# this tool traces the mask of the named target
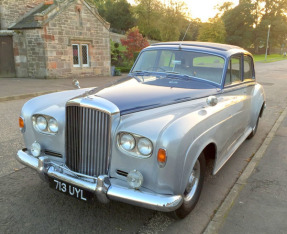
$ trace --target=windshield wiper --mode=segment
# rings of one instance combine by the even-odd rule
[[[134,71],[129,74],[135,74],[133,75],[138,81],[143,82],[144,82],[144,76],[150,75],[151,72],[147,71],[143,71],[137,70],[138,71]],[[141,78],[138,77],[141,76]]]
[[[166,73],[173,74],[181,74],[179,72],[171,71],[166,71]]]
[[[171,73],[166,76],[168,78],[182,79],[189,80],[193,78],[194,77],[184,74],[182,74],[174,72],[168,72]]]

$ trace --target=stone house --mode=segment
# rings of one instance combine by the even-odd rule
[[[42,78],[62,78],[93,77],[99,75],[110,75],[110,55],[109,24],[98,13],[96,8],[84,0],[0,0],[0,77],[19,77]]]

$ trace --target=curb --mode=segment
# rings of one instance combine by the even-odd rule
[[[51,91],[39,92],[27,94],[17,95],[12,96],[0,97],[0,102],[15,100],[23,99],[28,98],[36,97],[38,96],[47,94],[55,92],[59,92],[59,90],[53,90]]]
[[[252,159],[248,164],[227,195],[221,204],[205,229],[203,234],[211,234],[218,233],[225,220],[235,201],[239,195],[240,191],[244,188],[247,183],[248,178],[249,178],[259,162],[262,158],[267,148],[273,139],[276,132],[284,119],[287,115],[287,106],[283,111],[276,121],[274,125],[268,134],[266,138],[260,147],[257,151]]]

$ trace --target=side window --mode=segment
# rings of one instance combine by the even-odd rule
[[[250,79],[254,79],[253,70],[254,69],[253,66],[253,61],[251,57],[249,56],[244,56],[244,80]]]
[[[237,83],[241,81],[242,67],[241,57],[240,55],[236,55],[231,58],[229,62],[227,73],[226,72],[225,86],[230,84]]]

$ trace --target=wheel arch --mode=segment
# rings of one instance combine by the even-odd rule
[[[211,161],[213,165],[212,166],[213,171],[214,169],[215,163],[217,155],[217,146],[215,142],[215,141],[210,140],[201,146],[197,149],[195,154],[194,154],[190,151],[193,151],[196,146],[193,145],[195,144],[191,144],[191,146],[188,151],[186,155],[185,163],[183,167],[180,190],[181,191],[183,192],[187,183],[189,175],[191,172],[197,160],[201,155],[203,153],[205,158],[206,164],[210,162]],[[195,157],[193,156],[196,155]]]

